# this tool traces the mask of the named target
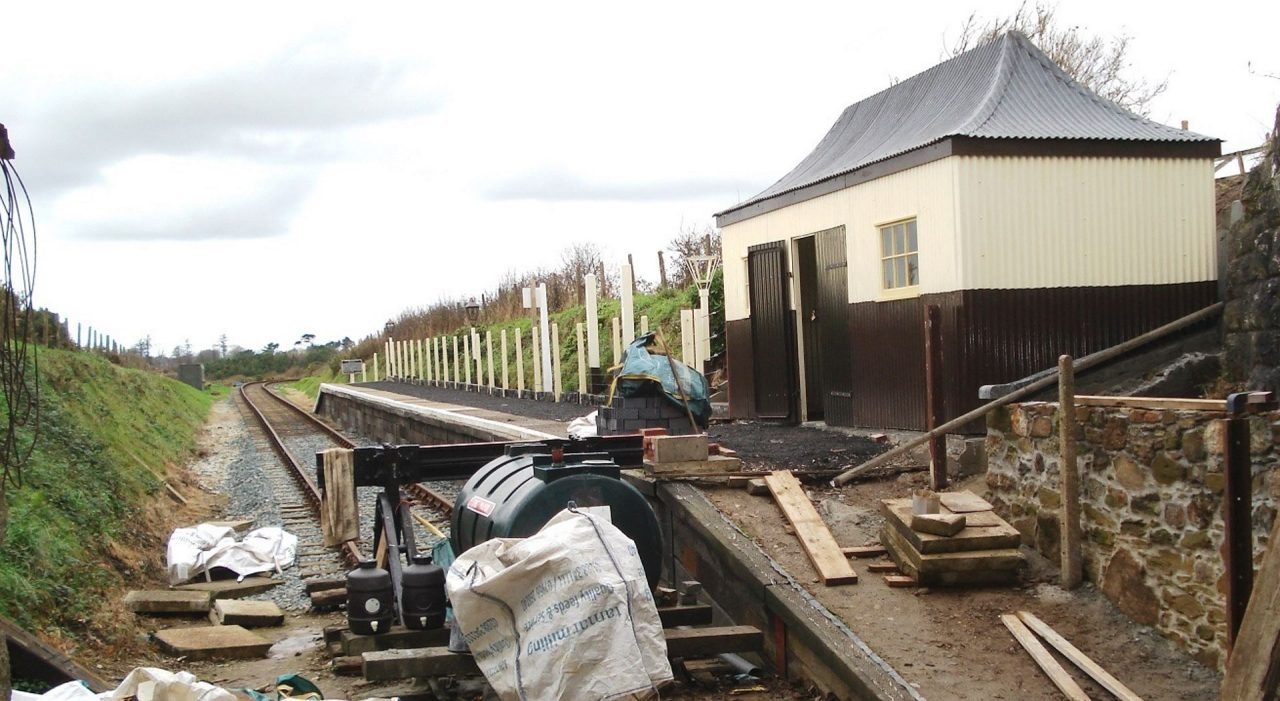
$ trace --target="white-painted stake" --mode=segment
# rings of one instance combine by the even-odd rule
[[[553,378],[552,389],[555,401],[558,402],[561,400],[562,387],[562,379],[560,349],[560,341],[559,337],[558,324],[553,322],[551,325],[551,338],[553,373]]]
[[[587,348],[587,362],[590,368],[597,369],[601,367],[600,353],[597,290],[597,278],[593,272],[584,276],[586,316]]]
[[[641,315],[640,320],[640,335],[647,334],[649,331],[649,319],[647,315]]]
[[[459,375],[461,368],[459,363],[460,359],[459,352],[459,345],[458,338],[456,335],[451,337],[453,350],[452,365],[453,374],[452,372],[453,383],[456,384],[461,380]]]
[[[501,387],[505,390],[509,389],[508,356],[507,329],[503,328],[500,333],[501,345],[501,362],[502,374]]]
[[[584,344],[584,324],[579,321],[576,325],[577,354],[578,374],[578,384],[577,389],[580,396],[588,393],[587,380],[587,371],[586,358]]]
[[[472,383],[472,376],[471,359],[472,355],[471,340],[471,335],[468,334],[463,337],[463,354],[464,376],[465,384],[469,387]]]
[[[621,293],[622,339],[623,345],[629,346],[634,339],[635,333],[634,302],[633,298],[634,290],[634,278],[632,269],[630,264],[621,264]]]
[[[710,337],[710,323],[709,290],[704,287],[699,289],[700,305],[697,316],[697,347],[696,351],[697,363],[693,368],[699,372],[703,372],[705,362],[710,359],[711,352]]]
[[[554,391],[552,376],[553,372],[552,365],[550,335],[549,321],[547,305],[547,291],[545,283],[540,283],[537,292],[537,299],[539,310],[542,341],[541,347],[542,355],[543,391],[550,392]]]
[[[693,319],[694,311],[691,309],[680,309],[680,316],[681,342],[682,362],[692,367],[694,366],[694,324]]]
[[[496,385],[494,377],[494,365],[493,336],[491,330],[486,330],[486,340],[485,342],[487,354],[487,367],[488,385],[491,391]]]
[[[621,362],[622,348],[621,325],[619,317],[614,317],[611,319],[612,325],[612,348],[613,352],[612,361],[612,365],[617,365]]]
[[[518,393],[523,394],[525,387],[525,378],[523,362],[522,335],[522,331],[518,328],[514,329],[515,341],[515,353],[516,375],[517,389]]]
[[[373,355],[373,370],[374,382],[378,381],[378,368],[379,370],[378,354],[375,352]]]
[[[543,384],[542,377],[542,369],[540,347],[540,334],[536,326],[531,329],[531,347],[532,381],[531,391],[536,392],[542,391]]]

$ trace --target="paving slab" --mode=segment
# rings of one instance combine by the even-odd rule
[[[172,587],[176,591],[188,591],[207,592],[211,594],[214,600],[236,599],[264,592],[280,584],[281,580],[273,579],[269,577],[251,576],[238,583],[235,579],[217,580],[206,582],[195,582]]]
[[[264,657],[271,646],[271,642],[239,625],[221,625],[163,629],[156,632],[155,639],[159,647],[168,654],[193,660],[228,659],[252,659]]]
[[[213,596],[209,591],[146,590],[135,590],[127,593],[124,600],[126,608],[134,613],[157,614],[189,614],[204,615],[210,610]]]
[[[278,626],[283,624],[284,616],[283,612],[274,602],[262,601],[220,600],[214,602],[212,609],[209,614],[210,620],[216,625],[239,625],[247,628],[258,627]]]

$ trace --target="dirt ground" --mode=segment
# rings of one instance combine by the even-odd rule
[[[867,566],[876,560],[852,560],[859,584],[825,588],[792,535],[779,536],[787,524],[771,498],[751,496],[737,489],[707,488],[706,495],[746,533],[834,613],[930,701],[982,699],[1059,699],[1063,697],[1000,623],[1000,614],[1030,610],[1145,699],[1216,699],[1221,677],[1181,652],[1152,629],[1131,622],[1091,585],[1070,593],[1057,587],[1054,566],[1024,547],[1031,564],[1022,588],[929,589],[891,589]],[[883,521],[875,509],[880,499],[903,497],[925,482],[924,474],[908,474],[889,481],[872,482],[841,489],[807,488],[809,493],[840,546],[873,544]],[[1059,659],[1093,698],[1111,697],[1063,658]],[[957,486],[981,494],[984,487],[979,476]]]

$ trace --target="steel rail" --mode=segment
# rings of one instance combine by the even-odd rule
[[[284,464],[292,471],[294,478],[298,481],[307,500],[319,514],[321,494],[314,482],[303,467],[287,449],[282,439],[261,408],[250,397],[245,388],[260,384],[263,392],[291,410],[309,423],[322,429],[324,433],[344,447],[350,448],[356,445],[344,436],[290,402],[271,391],[265,381],[241,384],[240,395],[256,417],[267,435],[273,449]],[[354,542],[348,541],[341,546],[341,553],[352,567],[363,558]]]

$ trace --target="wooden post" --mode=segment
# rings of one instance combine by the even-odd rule
[[[681,343],[682,357],[682,361],[691,367],[695,365],[694,328],[694,313],[692,309],[680,309],[680,316]]]
[[[553,376],[552,389],[555,401],[557,402],[561,401],[562,385],[562,373],[560,351],[560,340],[557,322],[551,322],[551,345],[553,368]]]
[[[1230,395],[1227,402],[1228,418],[1223,419],[1223,453],[1225,477],[1223,496],[1223,557],[1225,573],[1228,649],[1233,649],[1253,587],[1252,479],[1249,418],[1241,413],[1245,402],[1238,400],[1242,395]]]
[[[1061,556],[1061,586],[1066,589],[1074,589],[1082,583],[1082,564],[1080,510],[1080,490],[1075,429],[1075,401],[1073,359],[1070,355],[1062,355],[1059,359],[1059,417],[1060,471],[1062,496],[1060,557]]]
[[[494,374],[494,365],[493,336],[491,330],[486,330],[486,344],[487,366],[488,386],[492,392],[496,385]]]
[[[509,389],[508,354],[507,331],[504,327],[500,332],[501,352],[501,365],[502,373],[501,386],[504,391]]]
[[[418,369],[416,362],[417,358],[414,351],[414,339],[409,339],[405,341],[405,350],[407,357],[407,380],[416,377]]]
[[[375,352],[373,355],[373,371],[374,381],[377,382],[378,380],[378,365],[379,367],[378,358],[378,354]]]
[[[595,274],[589,274],[585,277],[586,299],[587,362],[589,366],[594,369],[600,368],[599,323],[598,316],[597,291],[597,282]]]
[[[589,389],[587,385],[587,370],[584,339],[584,324],[579,321],[576,325],[577,354],[578,368],[578,390],[580,404],[582,400],[582,396],[589,393]]]
[[[367,365],[362,364],[361,377],[361,383],[367,382],[367,376],[368,378],[367,369],[368,371]],[[376,352],[374,355],[375,363],[376,361]],[[376,376],[376,370],[375,372],[375,378]]]
[[[471,333],[472,335],[472,346],[473,360],[475,367],[476,383],[477,387],[486,385],[484,358],[484,351],[482,347],[480,333],[473,328]]]
[[[472,383],[472,365],[471,360],[473,352],[471,345],[471,334],[469,333],[463,336],[463,361],[465,385],[470,386]]]
[[[629,345],[634,340],[635,334],[634,301],[634,278],[631,264],[624,264],[622,268],[621,281],[621,337],[623,345]]]
[[[940,308],[936,305],[927,305],[925,323],[925,358],[927,431],[932,431],[943,422],[943,394],[941,386],[941,323]],[[929,440],[930,466],[930,484],[933,491],[940,491],[948,485],[946,454],[946,434],[939,433]]]
[[[540,283],[537,290],[537,302],[539,310],[539,323],[541,334],[541,361],[543,381],[541,390],[547,392],[554,391],[552,377],[547,377],[555,372],[552,366],[550,333],[548,301],[546,283]]]
[[[515,355],[516,375],[517,389],[518,395],[523,395],[525,388],[525,377],[523,363],[522,332],[518,327],[514,329],[515,339]]]
[[[612,317],[612,347],[613,355],[611,364],[616,365],[620,363],[622,352],[621,329],[620,319],[617,317]]]
[[[642,335],[648,333],[649,329],[649,319],[647,315],[641,315],[639,324],[640,326],[640,332]]]
[[[660,280],[660,289],[666,289],[668,285],[664,256],[663,252],[661,250],[657,252]]]
[[[454,384],[457,385],[460,381],[459,348],[458,338],[456,335],[451,337],[452,341],[452,379]]]
[[[536,324],[531,330],[532,380],[533,380],[531,389],[535,394],[541,391],[543,387],[542,374],[542,368],[540,348],[541,343],[539,330]]]

